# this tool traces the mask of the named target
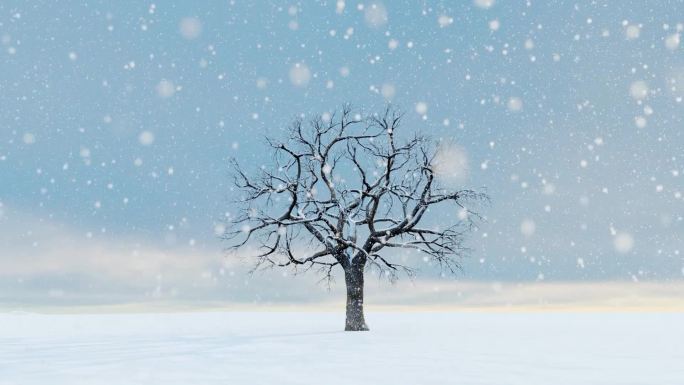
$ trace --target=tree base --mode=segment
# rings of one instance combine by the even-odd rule
[[[369,331],[369,328],[364,324],[359,326],[347,325],[345,327],[345,331]]]
[[[370,331],[365,321],[365,317],[363,317],[363,312],[354,315],[357,317],[350,318],[348,316],[345,325],[345,331]]]

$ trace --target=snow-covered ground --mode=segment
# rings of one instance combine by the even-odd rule
[[[684,385],[684,313],[521,313],[457,312],[445,313],[371,312],[367,316],[372,331],[355,333],[342,332],[343,315],[336,313],[232,312],[68,315],[0,314],[0,384],[283,384],[569,384],[637,384]]]

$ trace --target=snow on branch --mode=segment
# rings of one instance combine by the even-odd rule
[[[469,208],[471,203],[488,199],[484,193],[471,190],[451,190],[441,184],[435,170],[437,143],[419,135],[398,135],[404,115],[390,105],[380,114],[374,114],[364,118],[346,105],[340,111],[307,121],[295,120],[290,127],[285,141],[267,138],[273,161],[251,174],[233,160],[235,185],[241,193],[238,203],[241,211],[230,219],[229,230],[222,236],[229,243],[228,250],[235,250],[249,246],[254,248],[255,269],[291,266],[295,271],[316,269],[330,283],[333,269],[337,265],[345,269],[370,267],[394,280],[400,272],[412,276],[414,269],[395,260],[398,253],[387,251],[391,249],[410,249],[434,261],[447,271],[454,272],[460,268],[458,261],[467,251],[463,244],[463,237],[481,217]],[[468,215],[454,215],[452,224],[447,227],[420,225],[434,206],[449,204]]]

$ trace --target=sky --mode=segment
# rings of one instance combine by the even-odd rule
[[[105,302],[182,296],[257,301],[263,294],[244,272],[246,262],[225,257],[219,236],[222,217],[234,210],[229,159],[257,167],[270,164],[264,137],[281,137],[292,119],[335,111],[348,102],[364,114],[379,111],[389,102],[406,112],[402,129],[457,143],[468,173],[462,185],[488,192],[492,203],[479,209],[485,219],[467,241],[472,250],[456,279],[489,282],[683,281],[684,275],[684,48],[680,42],[684,11],[683,1],[348,1],[255,2],[243,1],[185,2],[95,1],[62,3],[6,0],[0,4],[0,301],[7,303],[78,301]],[[283,271],[256,278],[265,284],[271,300],[287,296],[292,284]],[[432,279],[437,274],[426,266],[418,279]],[[457,215],[457,211],[441,213],[444,220]]]

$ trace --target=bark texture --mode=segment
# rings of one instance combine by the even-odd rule
[[[365,321],[363,306],[364,298],[364,279],[363,270],[351,266],[345,273],[345,278],[347,293],[345,331],[368,331],[369,329]]]

